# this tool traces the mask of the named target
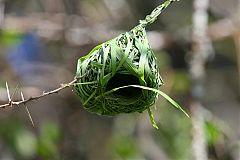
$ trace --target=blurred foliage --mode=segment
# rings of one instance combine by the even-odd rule
[[[191,150],[191,121],[187,118],[181,115],[181,113],[177,112],[171,108],[168,104],[162,104],[159,106],[161,109],[160,116],[161,118],[159,126],[159,132],[158,132],[154,135],[156,140],[165,150],[168,154],[172,160],[190,160]]]
[[[59,159],[59,150],[58,146],[61,139],[60,131],[58,126],[55,124],[51,122],[49,122],[44,124],[43,124],[40,130],[40,134],[38,140],[38,151],[39,155],[43,157],[44,159],[49,160],[55,159]]]
[[[227,38],[222,40],[214,42],[214,45],[216,53],[218,53],[215,58],[214,61],[218,61],[215,63],[215,67],[223,67],[232,66],[237,63],[236,60],[236,55],[234,54],[236,49],[234,45],[233,39]]]
[[[158,65],[159,69],[160,67],[160,72],[164,71],[164,70],[169,68],[171,64],[171,60],[170,57],[167,52],[161,51],[163,52],[156,52],[155,54],[157,59]]]
[[[52,122],[45,122],[45,123],[41,125],[39,135],[34,134],[34,133],[31,129],[27,128],[23,121],[19,120],[20,119],[16,117],[9,120],[1,120],[0,123],[0,141],[4,143],[9,151],[10,152],[14,155],[14,159],[19,160],[24,160],[31,159],[35,157],[40,157],[47,160],[59,159],[59,150],[58,145],[60,141],[60,130],[58,126],[54,123]],[[0,159],[2,158],[0,155]],[[4,153],[1,154],[4,155]]]
[[[173,93],[175,93],[175,95],[180,95],[178,94],[182,95],[187,94],[189,92],[191,85],[191,80],[187,72],[183,70],[177,70],[179,71],[175,72],[174,78],[174,82],[172,90]]]
[[[21,40],[22,34],[17,31],[9,30],[4,30],[6,31],[2,31],[0,34],[0,44],[3,45],[10,46],[16,44]]]
[[[110,151],[112,154],[113,159],[125,160],[140,159],[140,157],[141,153],[139,148],[138,148],[136,140],[135,140],[130,136],[117,136],[113,138],[109,146],[110,147]]]
[[[205,132],[207,139],[208,144],[211,146],[212,146],[216,145],[219,141],[222,135],[222,133],[218,126],[211,121],[206,121],[205,126]]]

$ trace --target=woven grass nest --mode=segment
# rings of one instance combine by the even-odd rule
[[[88,111],[103,115],[108,115],[113,116],[122,113],[142,112],[148,110],[149,115],[153,125],[157,128],[152,115],[150,108],[156,101],[159,93],[176,107],[184,112],[178,104],[165,94],[157,89],[163,84],[159,71],[156,58],[149,44],[146,33],[145,26],[154,22],[159,14],[173,1],[170,0],[154,9],[152,13],[145,18],[145,20],[140,20],[140,24],[128,32],[120,34],[120,35],[113,39],[95,47],[88,55],[81,57],[78,61],[76,77],[80,77],[74,87],[75,91],[82,101],[84,108]]]

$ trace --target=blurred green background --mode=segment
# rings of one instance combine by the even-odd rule
[[[192,33],[194,29],[193,19],[198,7],[193,7],[194,0],[182,0],[167,8],[154,24],[147,28],[149,40],[159,63],[160,72],[165,83],[160,89],[178,101],[191,116],[190,120],[162,98],[159,98],[153,111],[159,126],[159,131],[152,127],[146,112],[108,117],[100,116],[86,112],[81,105],[79,98],[69,89],[55,95],[47,97],[38,101],[33,101],[27,104],[34,122],[35,127],[33,127],[24,106],[9,108],[0,110],[0,160],[119,160],[240,160],[240,133],[240,101],[239,97],[240,89],[240,32],[239,28],[240,2],[236,0],[210,0],[207,11],[202,14],[210,20],[206,31],[213,51],[208,55],[203,66],[205,74],[204,79],[200,84],[201,96],[197,101],[202,105],[200,113],[196,115],[192,114],[194,109],[191,105],[194,98],[193,87],[195,82],[192,78],[189,65],[193,49],[193,40]],[[13,99],[20,99],[20,91],[24,92],[25,98],[56,88],[61,84],[72,80],[76,71],[77,59],[86,54],[96,45],[115,37],[121,32],[130,30],[154,8],[164,1],[158,0],[32,0],[0,0],[0,105],[8,102],[5,84],[6,80],[9,85],[11,94],[18,87]],[[198,146],[204,150],[207,158],[195,157],[200,151],[193,146]],[[195,120],[199,120],[198,115],[202,124]]]

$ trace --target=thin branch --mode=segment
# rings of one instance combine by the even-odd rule
[[[22,98],[22,100],[17,101],[13,101],[10,97],[10,95],[8,85],[6,81],[7,92],[9,100],[9,102],[5,104],[0,105],[0,109],[7,108],[13,106],[19,106],[23,104],[24,105],[29,102],[32,101],[37,100],[50,95],[59,93],[60,91],[65,89],[75,84],[79,78],[83,78],[81,77],[76,77],[70,82],[65,84],[61,84],[61,86],[60,87],[50,91],[46,92],[44,92],[40,95],[33,97],[31,97],[27,99]]]

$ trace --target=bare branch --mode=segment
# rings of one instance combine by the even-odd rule
[[[60,87],[50,91],[46,92],[44,92],[40,95],[33,97],[29,97],[28,99],[24,99],[22,96],[22,100],[17,101],[13,101],[10,96],[10,94],[7,82],[6,83],[7,92],[9,101],[8,103],[0,105],[0,109],[7,108],[13,106],[18,106],[23,104],[24,105],[29,102],[32,101],[37,100],[50,95],[55,94],[61,91],[62,90],[67,88],[75,84],[79,78],[83,78],[81,77],[76,77],[70,82],[65,84],[61,84]]]

